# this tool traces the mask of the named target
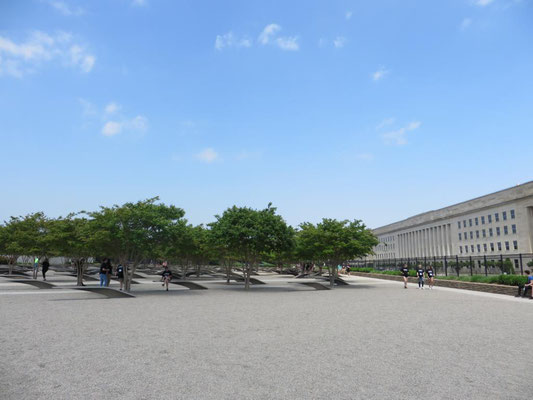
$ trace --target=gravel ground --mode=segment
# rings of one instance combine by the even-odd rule
[[[403,399],[522,399],[531,396],[530,375],[533,302],[450,289],[418,290],[413,286],[407,291],[397,282],[352,278],[353,286],[327,291],[317,291],[298,285],[287,284],[288,278],[260,277],[269,283],[245,292],[240,284],[205,283],[211,290],[191,291],[173,285],[167,294],[157,283],[135,285],[137,298],[103,299],[99,295],[65,289],[40,290],[0,279],[0,399],[7,399]],[[66,280],[56,275],[49,279],[52,283]]]

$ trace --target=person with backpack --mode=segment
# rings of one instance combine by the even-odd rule
[[[400,268],[400,272],[403,277],[404,283],[404,288],[407,289],[408,278],[409,274],[409,269],[407,264],[405,264]]]
[[[119,263],[116,269],[116,276],[120,284],[120,289],[118,290],[122,291],[123,290],[124,276],[124,267]]]
[[[112,275],[113,269],[112,264],[111,266],[111,262],[108,258],[107,263],[107,267],[106,265],[107,270],[106,277],[106,282],[105,286],[108,287],[110,283]]]
[[[421,265],[419,263],[416,273],[417,273],[418,281],[418,285],[419,289],[424,289],[424,274],[425,272]]]
[[[42,263],[42,271],[43,281],[46,281],[46,273],[48,270],[50,265],[48,259],[49,258],[45,258],[43,262]]]

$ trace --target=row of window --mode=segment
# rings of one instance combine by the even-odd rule
[[[463,240],[467,240],[469,233],[470,239],[474,239],[474,231],[469,231],[471,232],[458,233],[458,237],[460,241]],[[511,233],[516,235],[517,231],[516,224],[511,224]],[[503,228],[504,235],[509,235],[509,230],[507,224]],[[492,237],[494,234],[493,228],[488,228],[488,237]],[[487,230],[482,228],[481,233],[481,237],[487,237]],[[500,227],[496,227],[496,235],[499,236],[501,235],[501,231]],[[480,231],[476,229],[475,234],[475,238],[480,238]]]
[[[486,242],[482,245],[477,243],[477,246],[471,245],[459,246],[459,250],[460,254],[463,254],[463,248],[465,253],[469,253],[469,248],[471,253],[474,253],[476,248],[478,253],[481,253],[481,249],[483,245],[483,251],[487,253],[489,245]],[[518,241],[514,240],[512,243],[514,250],[518,250]],[[503,244],[505,245],[505,250],[510,251],[510,243],[511,242],[507,241]],[[496,243],[498,251],[502,251],[502,242],[498,242]],[[495,251],[495,244],[490,242],[490,250],[491,252]]]
[[[482,217],[477,217],[468,219],[468,227],[472,227],[473,225],[478,226],[481,221],[482,226],[486,223],[485,216],[480,216]],[[467,221],[466,219],[462,221],[457,221],[458,225],[458,229],[465,228],[467,227]],[[507,211],[503,211],[501,214],[503,221],[506,221],[508,216]],[[500,215],[497,211],[494,215],[494,221],[498,223],[500,219]],[[515,219],[515,211],[513,208],[509,213],[511,219]],[[487,214],[487,223],[492,223],[492,214]]]

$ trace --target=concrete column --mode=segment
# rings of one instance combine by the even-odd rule
[[[448,225],[446,224],[444,225],[443,226],[443,237],[444,251],[443,256],[447,256],[448,254],[448,240],[447,231]]]

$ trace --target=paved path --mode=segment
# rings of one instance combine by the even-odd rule
[[[441,288],[431,290],[403,289],[401,283],[363,278],[349,278],[353,286],[323,292],[288,284],[290,278],[262,277],[267,283],[245,292],[240,284],[225,285],[219,282],[203,282],[210,290],[196,291],[175,287],[164,293],[159,283],[147,283],[134,286],[136,299],[104,299],[94,294],[66,289],[42,290],[9,284],[0,278],[0,377],[0,399],[11,399],[327,399],[522,399],[530,396],[533,301]]]

